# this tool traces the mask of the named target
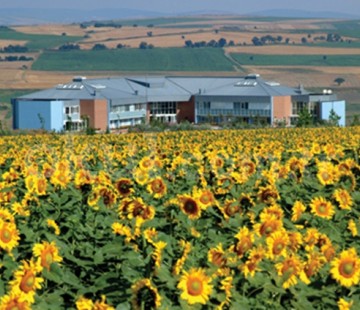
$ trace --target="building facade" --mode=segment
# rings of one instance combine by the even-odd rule
[[[83,77],[75,77],[70,83],[58,85],[56,87],[12,99],[13,113],[13,129],[43,129],[56,131],[69,130],[78,130],[88,127],[100,130],[124,128],[145,122],[156,121],[168,123],[178,123],[185,120],[195,123],[220,123],[235,119],[245,122],[250,123],[260,120],[264,123],[274,125],[279,121],[285,122],[289,126],[296,124],[299,113],[302,109],[306,109],[315,117],[322,120],[327,120],[332,109],[340,118],[339,124],[345,126],[345,102],[340,100],[329,91],[319,94],[313,94],[308,92],[301,87],[295,88],[283,86],[278,83],[263,80],[259,75],[252,74],[244,77],[193,77],[159,76],[117,77],[98,79],[87,79]]]

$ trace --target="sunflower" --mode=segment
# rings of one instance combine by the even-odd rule
[[[220,243],[214,248],[210,248],[210,250],[208,252],[208,261],[212,264],[218,267],[222,267],[226,265],[227,260],[225,256],[225,252],[222,247],[222,244]]]
[[[9,310],[13,309],[18,310],[31,310],[31,305],[28,301],[24,300],[21,300],[21,294],[17,294],[14,292],[10,292],[10,294],[6,295],[3,296],[0,301],[0,310]]]
[[[269,185],[265,187],[260,187],[258,193],[259,200],[264,203],[269,205],[274,203],[279,199],[279,195],[277,189],[274,187],[276,186]]]
[[[148,171],[152,169],[153,169],[154,165],[154,162],[150,157],[146,156],[142,158],[139,163],[139,167],[141,170]]]
[[[254,241],[254,235],[252,232],[251,233],[247,227],[242,227],[239,232],[235,235],[235,238],[239,240],[238,241],[233,248],[232,248],[239,257],[242,257],[246,252],[250,250],[253,245]]]
[[[302,238],[302,234],[301,233],[296,231],[296,232],[289,231],[288,233],[289,241],[288,247],[290,251],[295,252],[297,252],[300,247],[300,246],[303,242]]]
[[[358,234],[358,232],[356,224],[354,220],[352,219],[350,219],[348,223],[348,226],[347,227],[350,231],[353,237],[357,236]]]
[[[240,269],[243,273],[245,277],[245,278],[254,277],[256,272],[261,270],[258,266],[259,262],[256,260],[249,258],[246,262],[239,267]]]
[[[134,192],[133,185],[132,181],[130,179],[126,178],[120,178],[120,179],[116,181],[115,186],[120,196],[123,197],[129,196],[130,194]]]
[[[184,264],[191,250],[191,243],[187,241],[181,239],[179,243],[181,248],[183,248],[183,253],[181,257],[177,260],[173,268],[173,274],[175,275],[179,275]]]
[[[50,267],[52,263],[57,262],[61,262],[63,257],[59,256],[59,251],[57,247],[55,242],[53,241],[50,243],[46,241],[43,241],[45,242],[35,244],[33,248],[33,253],[35,257],[38,257],[38,261],[42,267],[48,269],[46,270],[50,270]]]
[[[278,275],[282,277],[283,281],[283,288],[287,289],[288,288],[297,284],[298,280],[297,278],[302,270],[303,264],[297,256],[293,255],[286,258],[281,262],[276,264],[275,267],[278,273]]]
[[[357,255],[355,248],[351,248],[341,252],[339,257],[334,258],[331,262],[331,268],[330,273],[334,279],[342,285],[346,287],[350,287],[359,283],[360,279],[360,260]]]
[[[58,186],[63,189],[65,189],[68,185],[71,180],[71,179],[70,175],[68,171],[55,170],[50,179],[50,181],[54,186]]]
[[[308,258],[304,265],[303,270],[300,276],[301,280],[307,284],[311,283],[310,282],[310,278],[316,274],[318,273],[321,268],[326,262],[326,258],[320,252],[314,251],[315,252],[308,253],[307,256]]]
[[[42,178],[37,178],[35,182],[35,186],[34,186],[36,194],[39,196],[41,196],[46,195],[47,183],[47,181],[45,177],[40,177]]]
[[[149,182],[147,186],[147,189],[149,193],[153,195],[154,198],[160,198],[164,196],[166,194],[167,188],[166,184],[164,182],[161,177],[157,177]]]
[[[337,303],[338,307],[339,310],[349,310],[351,309],[353,305],[353,301],[351,301],[353,300],[349,301],[344,300],[346,299],[340,298]]]
[[[202,209],[205,209],[216,204],[216,201],[214,196],[211,190],[209,189],[195,189],[194,192],[194,197],[198,202]]]
[[[284,212],[282,208],[279,205],[275,204],[266,208],[261,212],[260,216],[260,220],[261,222],[266,221],[266,219],[272,216],[273,216],[277,219],[280,220],[283,218]]]
[[[338,202],[340,209],[347,210],[351,210],[351,206],[353,205],[353,201],[351,196],[347,190],[343,189],[336,189],[334,192],[333,196],[336,201]]]
[[[53,228],[54,230],[55,235],[59,235],[60,234],[60,230],[59,227],[56,222],[52,219],[48,219],[47,222],[47,226]]]
[[[239,205],[245,209],[248,209],[254,206],[255,205],[254,201],[250,195],[248,194],[242,193],[239,198]]]
[[[337,181],[338,175],[337,170],[334,165],[330,162],[319,162],[318,164],[318,168],[317,177],[320,183],[324,186],[333,184]]]
[[[177,200],[180,207],[181,211],[189,217],[189,219],[194,220],[200,218],[201,214],[201,208],[199,204],[196,199],[190,196],[191,195],[180,195]]]
[[[254,224],[254,230],[257,234],[259,236],[268,236],[273,233],[283,228],[283,222],[275,216],[273,215],[267,215],[267,216],[263,218],[261,222],[259,223]]]
[[[77,310],[93,310],[94,308],[94,304],[92,300],[82,296],[78,298],[75,303],[76,307]]]
[[[127,213],[128,211],[127,217],[128,219],[139,218],[143,219],[144,220],[149,220],[153,219],[155,215],[155,211],[154,207],[146,205],[142,199],[143,198],[138,198],[131,200],[127,206]]]
[[[305,233],[303,237],[303,240],[305,244],[305,250],[309,252],[313,250],[313,249],[319,241],[320,235],[319,231],[315,228],[308,228]]]
[[[211,278],[207,276],[204,269],[200,268],[191,268],[189,272],[184,271],[177,286],[182,292],[180,297],[185,300],[190,304],[200,303],[202,304],[206,304],[210,296],[212,291]]]
[[[148,183],[149,178],[149,174],[147,170],[144,170],[138,167],[133,170],[133,177],[137,184],[138,183],[140,185],[146,185],[144,184]]]
[[[14,279],[9,282],[11,288],[11,292],[21,295],[21,300],[24,300],[30,303],[33,303],[36,290],[41,288],[41,283],[43,283],[45,279],[35,276],[41,271],[42,267],[33,261],[31,260],[29,261],[23,261],[19,269],[14,272]]]
[[[290,240],[286,232],[287,231],[277,231],[272,234],[266,238],[266,242],[268,250],[267,253],[267,257],[272,260],[280,256],[286,257],[287,256],[287,252],[286,250]]]
[[[158,309],[161,305],[161,298],[156,287],[152,285],[150,279],[147,278],[139,280],[131,286],[133,296],[131,300],[133,309],[137,310],[146,309]]]
[[[326,244],[322,246],[321,247],[321,251],[327,261],[327,262],[331,262],[334,258],[336,256],[336,252],[334,246],[331,244]]]
[[[106,297],[105,295],[101,295],[101,300],[96,300],[94,304],[93,310],[115,310],[115,308],[114,307],[107,304],[106,301]]]
[[[311,200],[310,205],[311,211],[313,214],[325,219],[331,219],[335,213],[335,209],[333,205],[322,197],[316,197]]]
[[[15,219],[13,214],[11,214],[11,213],[8,209],[1,207],[0,208],[0,221],[2,220],[6,222],[10,222],[15,223]]]
[[[162,258],[162,253],[163,249],[167,246],[167,243],[162,241],[157,241],[159,242],[154,242],[153,245],[155,247],[155,251],[153,252],[152,257],[154,259],[156,268],[157,267],[160,267],[161,262]]]
[[[8,252],[9,252],[18,245],[20,239],[19,232],[17,229],[16,224],[13,222],[7,222],[2,219],[0,219],[0,249],[2,249]]]
[[[81,187],[85,185],[89,185],[92,184],[93,181],[90,172],[84,169],[81,169],[77,171],[75,175],[74,183],[77,188]]]
[[[293,206],[292,209],[292,214],[291,221],[295,222],[299,221],[299,220],[302,215],[306,210],[306,208],[304,204],[300,201],[296,201]]]
[[[232,217],[236,215],[236,214],[240,214],[241,215],[243,210],[242,209],[240,206],[238,201],[234,199],[229,200],[228,198],[224,203],[220,208],[220,209],[223,214],[225,219],[227,220]]]

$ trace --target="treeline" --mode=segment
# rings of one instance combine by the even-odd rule
[[[213,39],[207,42],[206,41],[202,41],[192,42],[192,40],[186,40],[185,43],[185,47],[193,48],[204,47],[217,47],[221,48],[227,46],[235,46],[235,44],[233,40],[230,40],[228,43],[227,40],[225,38],[221,38],[217,41]]]
[[[3,48],[0,48],[0,52],[5,53],[22,53],[27,52],[29,51],[27,47],[19,45],[9,45]]]
[[[18,61],[31,61],[35,59],[33,57],[29,57],[25,56],[21,55],[23,56],[9,56],[3,57],[5,58],[0,57],[0,62],[7,61],[7,62]]]

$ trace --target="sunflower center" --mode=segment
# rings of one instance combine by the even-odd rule
[[[321,204],[320,206],[319,204],[318,211],[321,215],[322,214],[326,214],[327,209],[325,205]]]
[[[48,252],[46,252],[42,258],[42,265],[45,267],[49,268],[50,266],[53,262],[53,257],[52,253]]]
[[[2,231],[1,235],[0,236],[1,240],[5,243],[7,243],[11,241],[11,237],[12,237],[11,231],[6,228],[5,227]]]
[[[341,270],[341,274],[346,277],[348,276],[352,276],[352,275],[354,272],[354,264],[352,262],[348,262],[344,264],[343,263]]]
[[[32,290],[35,283],[35,278],[34,274],[30,271],[28,271],[24,276],[21,281],[20,285],[20,289],[24,292],[27,293],[31,291]]]
[[[196,213],[197,209],[197,207],[196,202],[191,199],[187,199],[184,205],[184,210],[188,213],[192,214]]]
[[[282,243],[278,243],[274,248],[273,252],[275,253],[273,254],[278,254],[283,250],[284,246]]]
[[[203,289],[203,285],[201,281],[198,279],[191,279],[188,284],[188,293],[193,296],[196,296],[201,294]]]

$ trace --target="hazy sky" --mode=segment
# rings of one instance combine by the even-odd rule
[[[103,8],[124,8],[137,9],[167,13],[180,13],[201,10],[212,10],[230,12],[238,14],[244,14],[259,11],[273,9],[294,9],[310,11],[329,11],[360,15],[360,0],[253,0],[181,0],[88,0],[62,0],[58,1],[48,0],[0,0],[0,10],[3,8],[86,8],[90,9]]]

